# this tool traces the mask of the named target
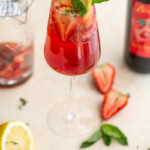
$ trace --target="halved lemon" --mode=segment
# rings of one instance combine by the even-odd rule
[[[30,130],[27,125],[23,122],[19,121],[11,121],[6,123],[5,123],[1,125],[0,126],[0,150],[33,150],[33,146],[34,144],[32,135]]]

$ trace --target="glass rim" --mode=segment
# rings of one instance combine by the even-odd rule
[[[51,5],[55,11],[63,15],[66,13],[62,13],[64,12],[58,10],[57,7],[54,6],[54,2],[53,1],[55,0],[52,0],[51,3]],[[91,9],[88,9],[87,13],[85,15],[92,9],[93,9],[94,5],[94,4],[89,8]],[[67,15],[71,16],[75,16],[73,14],[70,13]],[[76,15],[80,17],[78,14]],[[69,6],[68,5],[68,7],[69,7]],[[84,17],[84,16],[83,15],[83,17]]]

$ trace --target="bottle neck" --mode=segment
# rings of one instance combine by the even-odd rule
[[[142,3],[149,4],[150,4],[150,0],[136,0]]]

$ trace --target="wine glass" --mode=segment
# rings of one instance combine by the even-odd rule
[[[56,133],[62,136],[72,137],[81,135],[85,134],[90,131],[94,123],[94,115],[93,111],[85,106],[81,105],[78,101],[71,101],[72,97],[72,84],[74,76],[84,74],[88,72],[96,65],[99,60],[100,56],[100,43],[97,23],[95,6],[93,5],[83,17],[76,15],[72,13],[68,13],[72,8],[70,3],[68,2],[60,0],[52,0],[47,30],[47,33],[44,54],[48,65],[52,68],[59,73],[70,76],[70,101],[67,101],[62,104],[56,104],[50,112],[48,116],[48,123],[51,129]]]

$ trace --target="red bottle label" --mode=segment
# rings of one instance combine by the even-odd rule
[[[130,43],[130,47],[129,48],[131,53],[135,54],[135,55],[143,57],[150,58],[150,5],[139,2],[135,0],[133,0],[132,14],[131,25]]]

